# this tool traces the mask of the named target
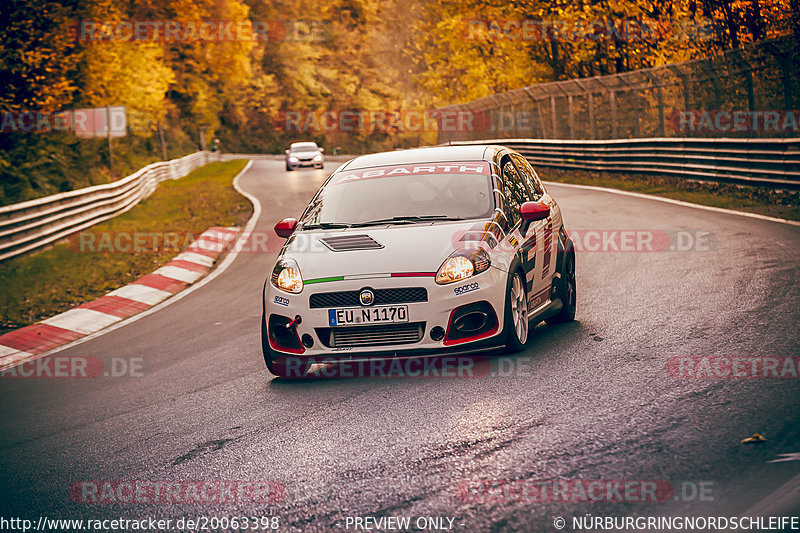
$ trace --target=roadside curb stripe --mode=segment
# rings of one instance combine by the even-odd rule
[[[145,303],[115,295],[108,294],[97,299],[79,306],[78,308],[84,308],[110,314],[122,318],[126,318],[135,314],[149,307],[149,305]]]
[[[173,294],[178,292],[188,284],[184,282],[170,277],[155,273],[151,273],[132,283],[135,284],[139,284],[171,293]]]
[[[100,331],[109,326],[117,324],[125,319],[146,311],[196,282],[209,272],[220,254],[230,248],[230,243],[239,235],[239,229],[234,227],[212,227],[198,236],[197,240],[167,264],[129,284],[112,291],[103,296],[30,326],[23,327],[0,336],[0,370],[5,370],[39,357],[44,353]]]
[[[120,317],[85,308],[75,308],[45,320],[41,323],[77,332],[85,335],[99,330],[121,319]]]
[[[165,266],[172,266],[177,267],[195,272],[204,273],[208,271],[208,267],[204,265],[184,260],[178,259],[174,259]]]
[[[0,337],[3,346],[16,349],[21,352],[27,352],[33,355],[38,354],[65,343],[77,339],[83,335],[74,331],[67,330],[47,324],[40,323],[18,329]],[[4,360],[1,364],[5,364]]]
[[[213,266],[214,260],[208,256],[195,253],[191,252],[183,252],[176,257],[173,261],[184,261],[193,263],[202,266],[209,267]]]
[[[143,285],[137,284],[129,284],[107,294],[107,296],[116,296],[136,301],[151,306],[156,304],[171,296],[171,294],[167,292]]]
[[[157,269],[154,273],[162,276],[179,280],[190,284],[194,282],[202,276],[202,273],[194,270],[190,270],[169,264]]]

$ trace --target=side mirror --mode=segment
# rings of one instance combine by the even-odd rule
[[[529,221],[535,221],[544,219],[550,216],[550,206],[542,202],[530,201],[522,204],[519,208],[519,212],[522,220]]]
[[[291,152],[289,151],[291,150],[287,149],[285,150],[285,154],[289,155],[288,154]]]
[[[525,236],[532,222],[545,219],[550,216],[550,206],[542,202],[530,201],[522,204],[519,208],[519,213],[522,219],[522,224],[520,230],[522,235]]]
[[[291,236],[295,229],[298,223],[297,219],[291,218],[285,218],[279,222],[274,226],[274,230],[277,235],[282,238],[287,238]]]
[[[324,152],[325,151],[324,148],[320,147],[319,150],[320,152]]]

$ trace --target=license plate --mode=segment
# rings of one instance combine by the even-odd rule
[[[338,326],[343,326],[386,323],[395,323],[408,322],[408,313],[407,306],[380,306],[382,307],[360,308],[352,308],[328,309],[329,325],[333,327]]]

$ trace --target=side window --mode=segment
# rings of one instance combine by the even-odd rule
[[[536,171],[531,167],[530,167],[534,178],[537,189],[541,195],[547,194],[546,193],[546,191],[542,182]]]
[[[527,186],[531,193],[531,200],[537,201],[544,193],[543,189],[537,175],[531,166],[523,157],[513,153],[511,157],[512,157]]]
[[[527,192],[516,168],[509,158],[505,158],[502,166],[503,192],[505,199],[504,212],[508,218],[509,228],[515,227],[520,220],[519,208],[527,199]]]

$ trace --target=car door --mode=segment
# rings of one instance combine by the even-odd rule
[[[511,157],[516,164],[520,175],[525,181],[532,193],[531,196],[532,200],[546,203],[551,209],[550,216],[543,220],[535,222],[536,234],[538,263],[536,267],[536,280],[535,285],[542,291],[550,289],[556,269],[557,257],[557,240],[562,224],[562,218],[560,209],[552,196],[548,194],[535,171],[527,161],[521,155],[514,153]],[[534,307],[543,303],[547,300],[547,293],[538,296],[539,303],[534,302]]]
[[[536,223],[530,225],[523,236],[521,230],[521,218],[519,212],[519,207],[532,198],[529,190],[510,154],[506,153],[500,158],[501,176],[503,182],[504,212],[508,220],[509,232],[505,240],[504,245],[514,250],[520,261],[525,272],[529,305],[532,297],[542,290],[538,281],[537,262],[537,238]]]
[[[553,208],[554,202],[547,195],[527,161],[517,153],[511,153],[509,158],[514,164],[517,171],[517,178],[528,195],[526,201],[539,201],[547,203],[551,208],[551,215],[545,219],[532,222],[523,238],[521,253],[526,258],[529,302],[529,309],[533,310],[548,301],[555,267],[556,259],[554,240],[558,235],[556,227],[553,223]]]

